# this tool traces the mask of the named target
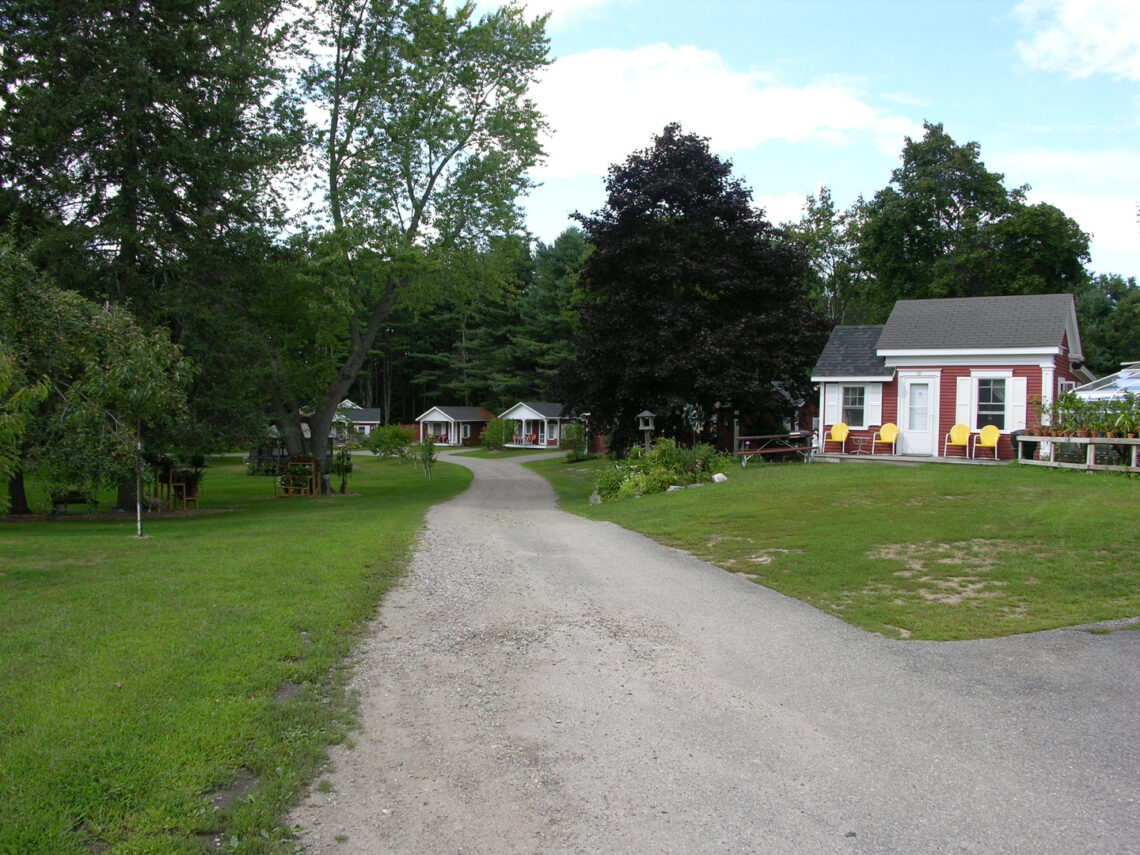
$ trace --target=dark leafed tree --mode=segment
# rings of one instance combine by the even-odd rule
[[[671,123],[649,148],[612,167],[607,178],[608,205],[591,216],[577,215],[593,247],[579,278],[579,324],[574,357],[560,374],[559,388],[566,403],[580,412],[589,411],[595,424],[614,431],[615,446],[624,448],[636,439],[636,413],[649,408],[682,436],[678,423],[685,404],[700,405],[708,413],[718,401],[758,415],[780,410],[779,383],[792,392],[802,387],[822,345],[824,323],[807,294],[808,269],[804,253],[752,207],[750,193],[731,173],[731,164],[710,153],[708,142]]]
[[[902,165],[893,172],[891,183],[865,206],[859,238],[859,257],[865,271],[875,280],[867,292],[873,319],[884,319],[897,299],[986,296],[1080,291],[1086,280],[1084,264],[1088,259],[1088,235],[1053,205],[1025,203],[1026,187],[1006,189],[1003,174],[988,171],[980,158],[980,146],[974,142],[958,145],[939,124],[926,123],[923,140],[907,139],[902,155]]]

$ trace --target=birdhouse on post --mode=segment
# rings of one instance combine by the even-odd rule
[[[649,452],[651,435],[654,427],[654,422],[655,414],[647,410],[638,414],[639,426],[639,430],[643,432],[644,436],[644,443],[645,451]]]

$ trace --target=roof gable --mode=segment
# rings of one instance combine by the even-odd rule
[[[878,352],[883,355],[899,351],[1022,349],[1028,348],[1061,349],[1067,332],[1071,356],[1081,358],[1079,335],[1076,324],[1075,303],[1071,294],[1051,294],[992,297],[903,300],[897,301],[878,341]]]
[[[839,326],[834,328],[812,372],[813,381],[837,377],[857,377],[891,379],[893,371],[886,367],[883,359],[877,354],[876,348],[884,326],[878,325],[862,325],[858,326]]]
[[[546,419],[552,419],[569,418],[563,415],[564,406],[560,403],[538,402],[520,402],[502,413],[499,418],[526,418],[527,411],[531,416]]]
[[[460,406],[447,406],[436,406],[417,417],[416,422],[431,420],[444,420],[458,422],[486,422],[495,418],[494,414],[482,407]]]

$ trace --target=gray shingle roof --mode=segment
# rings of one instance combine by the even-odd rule
[[[449,419],[458,422],[468,422],[489,421],[495,418],[494,414],[482,407],[462,406],[437,406],[431,408],[441,412]],[[426,412],[416,420],[422,419]]]
[[[1059,346],[1074,312],[1074,302],[1071,294],[909,300],[896,302],[878,343],[879,351],[919,349],[971,349],[1045,347]],[[1070,349],[1079,350],[1079,342],[1069,341]]]
[[[523,404],[547,419],[556,419],[562,417],[563,411],[563,405],[559,403],[537,402],[528,402],[524,401]]]
[[[834,329],[812,373],[813,378],[834,377],[875,377],[890,378],[894,372],[885,366],[884,360],[875,353],[883,328],[882,324],[862,326],[839,326]]]
[[[357,408],[355,409],[348,409],[340,411],[351,421],[355,423],[365,422],[366,423],[379,423],[383,421],[383,410],[380,408]]]

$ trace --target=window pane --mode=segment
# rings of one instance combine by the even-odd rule
[[[908,430],[925,432],[929,430],[929,385],[925,383],[911,383],[909,387]]]
[[[1005,428],[1005,401],[1006,381],[1002,379],[978,379],[978,405],[977,418],[975,428],[980,429],[987,425],[994,425],[1001,429]]]
[[[845,424],[861,427],[864,423],[864,386],[854,387],[843,387],[843,396],[842,419]]]

